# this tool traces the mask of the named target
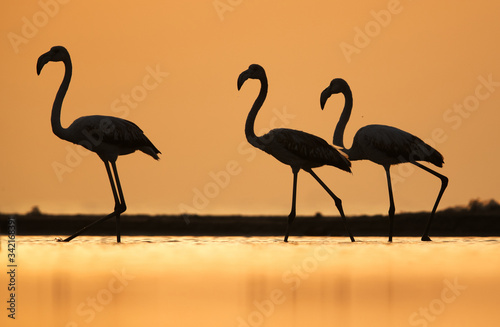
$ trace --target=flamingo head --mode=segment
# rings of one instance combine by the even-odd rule
[[[266,76],[265,71],[263,67],[257,64],[253,64],[249,66],[249,68],[240,74],[238,80],[237,84],[238,90],[240,90],[242,86],[247,79],[257,79],[261,80],[266,79]]]
[[[329,86],[321,93],[320,99],[321,109],[323,109],[326,103],[326,102],[331,95],[340,93],[344,93],[346,89],[350,88],[349,87],[346,81],[340,78],[336,78],[331,81],[331,82]]]
[[[37,74],[39,75],[44,65],[51,61],[55,62],[67,60],[69,58],[69,54],[65,47],[61,46],[54,46],[47,52],[43,54],[38,58],[37,65]]]

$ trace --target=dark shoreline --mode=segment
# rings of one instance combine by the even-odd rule
[[[122,215],[121,223],[122,235],[167,236],[283,236],[287,221],[287,216],[243,216],[239,215],[217,216],[182,215]],[[500,236],[500,209],[475,211],[447,209],[437,212],[431,227],[430,236]],[[16,235],[70,235],[95,220],[103,216],[97,215],[54,215],[39,213],[20,214],[0,214],[0,234],[7,235],[9,217],[16,217]],[[296,218],[291,229],[291,236],[347,236],[340,217],[330,217],[318,215],[306,217],[302,216]],[[364,216],[348,217],[348,223],[354,236],[388,236],[388,216],[376,215],[374,216]],[[394,230],[395,236],[421,236],[423,232],[429,216],[426,211],[416,213],[402,213],[395,216]],[[113,218],[88,230],[84,235],[115,235],[115,222]]]

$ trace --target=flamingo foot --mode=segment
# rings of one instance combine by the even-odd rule
[[[432,241],[429,237],[428,235],[424,235],[423,237],[422,235],[421,241]]]

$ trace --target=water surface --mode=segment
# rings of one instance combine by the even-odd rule
[[[494,326],[500,319],[500,238],[434,238],[432,243],[420,242],[418,238],[397,238],[389,245],[386,238],[362,237],[354,244],[344,237],[292,237],[288,244],[276,237],[122,237],[123,244],[116,244],[114,237],[79,237],[69,243],[57,243],[52,236],[17,236],[16,320],[8,319],[6,309],[2,308],[1,325],[16,326],[235,326],[396,326]],[[4,273],[1,280],[2,304],[7,298],[8,275]],[[3,269],[7,271],[7,244],[4,236],[1,251]]]

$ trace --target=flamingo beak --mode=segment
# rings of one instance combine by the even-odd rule
[[[47,64],[50,60],[50,51],[46,53],[45,53],[38,58],[37,65],[36,70],[37,68],[37,75],[40,75],[40,73],[45,64]]]
[[[238,78],[237,85],[238,90],[240,90],[245,81],[249,78],[249,76],[248,69],[240,74]]]
[[[331,92],[330,87],[328,87],[321,93],[320,100],[321,109],[324,109],[326,102],[331,95]]]

